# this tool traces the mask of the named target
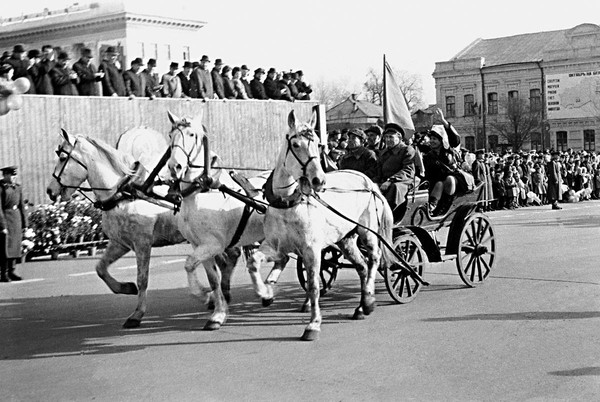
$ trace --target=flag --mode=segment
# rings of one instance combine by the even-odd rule
[[[390,123],[395,123],[400,125],[405,131],[407,140],[412,137],[415,130],[407,103],[405,97],[395,79],[391,68],[385,60],[385,55],[384,57],[383,99],[384,109],[384,120],[385,124]]]

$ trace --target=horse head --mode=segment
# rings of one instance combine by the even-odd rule
[[[168,111],[169,119],[172,125],[172,129],[169,135],[170,141],[171,154],[168,165],[172,178],[176,180],[182,180],[190,168],[199,167],[203,167],[202,157],[204,157],[203,146],[203,141],[206,131],[205,127],[196,123],[191,118],[179,118]]]
[[[325,174],[320,163],[319,138],[315,131],[317,119],[317,115],[313,112],[311,119],[308,123],[297,123],[293,109],[288,116],[288,121],[289,131],[286,136],[286,149],[284,157],[283,166],[288,173],[299,183],[302,194],[308,194],[313,190],[319,192],[325,184]]]
[[[59,196],[63,199],[69,199],[75,191],[88,177],[88,170],[83,158],[80,148],[80,143],[78,138],[74,136],[70,136],[63,128],[62,130],[63,140],[55,152],[59,158],[53,172],[51,180],[47,188],[47,193],[51,200],[55,201]]]

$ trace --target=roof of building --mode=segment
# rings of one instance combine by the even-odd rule
[[[327,111],[328,114],[346,113],[350,113],[357,114],[370,117],[379,117],[383,115],[383,111],[382,106],[374,104],[365,100],[356,99],[355,97],[351,96],[342,102],[334,106]]]
[[[552,58],[552,53],[562,49],[582,48],[600,45],[600,29],[598,25],[586,23],[570,29],[523,34],[505,37],[489,39],[478,39],[462,50],[450,60],[457,60],[484,57],[486,66],[491,66],[512,63],[532,62],[543,60],[547,61]]]

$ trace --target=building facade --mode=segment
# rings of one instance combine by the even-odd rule
[[[484,148],[499,151],[509,148],[565,150],[569,148],[590,151],[600,150],[600,29],[598,25],[585,23],[570,29],[519,35],[493,39],[478,39],[464,49],[449,61],[437,62],[433,76],[436,83],[436,101],[448,118],[462,134],[464,147],[469,149]],[[536,125],[524,129],[525,124],[516,122],[519,113],[538,120]],[[514,135],[508,135],[497,127],[511,123],[515,126]]]
[[[80,48],[87,47],[92,49],[94,57],[92,61],[95,65],[99,64],[107,47],[112,46],[117,47],[121,54],[119,60],[124,70],[129,69],[131,60],[140,57],[146,64],[149,58],[157,59],[157,69],[160,73],[167,71],[171,61],[182,62],[186,60],[199,60],[201,56],[197,47],[199,43],[198,32],[207,23],[200,21],[150,15],[128,8],[127,2],[118,2],[111,3],[93,3],[82,5],[76,3],[72,6],[58,10],[45,9],[39,13],[0,19],[0,50],[11,52],[14,45],[22,44],[26,51],[30,49],[40,49],[44,45],[49,44],[68,52],[74,61],[80,57]],[[165,11],[168,15],[169,7],[164,7]]]

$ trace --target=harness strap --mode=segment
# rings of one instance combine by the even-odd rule
[[[122,201],[127,200],[131,200],[136,198],[132,191],[128,189],[132,181],[139,173],[141,166],[140,162],[136,161],[133,166],[134,174],[122,177],[116,185],[116,192],[111,196],[105,200],[99,200],[95,201],[93,205],[97,208],[103,211],[108,211],[114,208]]]
[[[315,194],[313,197],[326,208],[334,213],[340,217],[352,223],[361,228],[373,233],[398,260],[401,266],[408,271],[412,278],[421,284],[427,286],[430,284],[422,279],[419,274],[400,256],[388,242],[384,239],[382,235],[371,229],[349,218],[338,211],[323,200]]]
[[[254,209],[250,207],[247,203],[244,208],[242,216],[234,234],[229,245],[225,248],[230,248],[234,246],[234,245],[238,243],[246,227],[250,217],[254,211]]]

